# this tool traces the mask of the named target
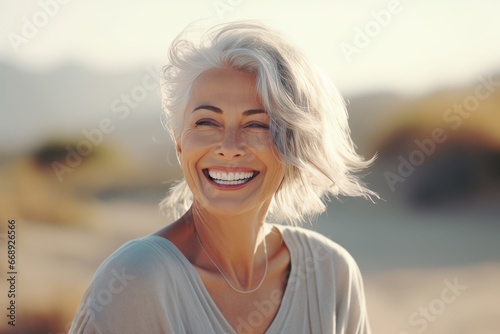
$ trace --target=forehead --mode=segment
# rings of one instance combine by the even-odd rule
[[[193,84],[190,101],[193,103],[220,103],[243,104],[252,104],[260,107],[261,103],[256,87],[256,79],[255,74],[240,71],[228,68],[215,68],[206,71],[199,75]]]

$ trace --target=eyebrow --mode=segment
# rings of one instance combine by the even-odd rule
[[[208,110],[221,114],[224,112],[219,108],[214,106],[208,105],[201,105],[197,107],[191,112],[202,109]],[[251,110],[247,110],[242,113],[245,116],[247,116],[255,114],[260,114],[262,113],[267,114],[267,112],[265,110],[261,109],[249,109]]]

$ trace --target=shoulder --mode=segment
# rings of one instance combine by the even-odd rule
[[[141,264],[140,259],[145,257],[150,258],[154,258],[156,252],[152,246],[151,241],[149,236],[131,240],[127,242],[114,251],[111,255],[106,258],[101,265],[101,267],[107,265],[111,263],[117,263],[131,265],[136,265]]]
[[[296,252],[301,259],[307,263],[314,263],[315,266],[320,266],[326,271],[331,271],[338,279],[346,276],[351,277],[355,277],[359,275],[359,271],[357,263],[348,251],[342,246],[325,236],[317,232],[301,227],[291,226],[275,225],[280,231],[285,242],[292,252]]]
[[[317,258],[327,257],[339,259],[342,259],[349,262],[354,261],[352,257],[345,248],[340,245],[329,238],[315,231],[300,227],[294,226],[275,225],[280,231],[284,240],[290,247],[297,247],[303,251],[311,251]]]
[[[179,265],[174,265],[177,260],[174,253],[168,241],[156,236],[148,236],[141,238],[132,240],[126,243],[119,248],[105,260],[101,264],[97,270],[91,282],[95,287],[100,286],[104,288],[117,280],[123,284],[135,286],[147,285],[149,286],[157,280],[161,280],[165,281],[170,276],[174,275]]]
[[[152,319],[161,319],[162,326],[170,321],[165,313],[165,309],[168,298],[176,288],[181,266],[176,261],[174,252],[169,249],[169,242],[156,236],[146,236],[146,237],[129,241],[118,249],[100,265],[86,291],[72,325],[71,333],[94,333],[98,332],[115,333],[162,332],[158,329],[159,323]]]
[[[364,295],[363,281],[357,264],[347,250],[335,242],[319,233],[299,227],[278,226],[289,249],[292,256],[295,260],[296,267],[292,269],[291,275],[294,279],[293,283],[295,288],[305,287],[303,295],[310,300],[322,310],[321,314],[326,315],[325,322],[335,318],[334,326],[339,333],[370,333]],[[316,291],[317,293],[310,295],[309,291]]]

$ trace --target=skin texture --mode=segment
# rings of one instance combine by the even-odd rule
[[[290,256],[279,232],[263,221],[270,203],[284,176],[284,169],[269,133],[269,117],[262,104],[256,91],[254,75],[226,68],[217,68],[202,73],[194,82],[191,96],[184,113],[181,133],[177,134],[176,149],[186,181],[194,195],[193,205],[183,217],[156,233],[174,243],[196,269],[212,298],[228,322],[238,331],[242,321],[248,322],[249,315],[257,310],[254,303],[280,299],[285,289],[290,266]],[[222,172],[256,172],[254,178],[242,185],[220,185],[207,176],[207,169]],[[268,273],[260,289],[250,294],[241,294],[231,288],[197,243],[196,230],[205,248],[234,287],[243,290],[256,288],[264,275],[266,258],[263,245],[264,237],[267,244],[269,264]],[[264,315],[264,321],[253,328],[253,333],[264,333],[276,315],[280,303],[273,303],[272,309]]]

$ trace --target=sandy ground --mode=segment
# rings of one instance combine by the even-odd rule
[[[365,277],[365,287],[371,323],[374,333],[401,334],[426,333],[431,334],[500,334],[500,265],[496,263],[486,263],[481,265],[453,268],[406,270],[395,270]]]
[[[17,325],[15,329],[6,325],[5,319],[0,324],[0,332],[5,333],[66,333],[84,291],[98,265],[119,246],[128,240],[150,233],[162,226],[162,218],[154,206],[117,202],[96,208],[95,220],[91,226],[79,228],[63,227],[31,222],[20,222],[18,229],[18,272]],[[402,269],[381,271],[365,275],[365,287],[373,333],[390,334],[438,333],[443,334],[500,334],[500,263],[486,262],[470,266],[432,269]],[[2,292],[0,299],[2,305],[6,304],[6,296]]]

